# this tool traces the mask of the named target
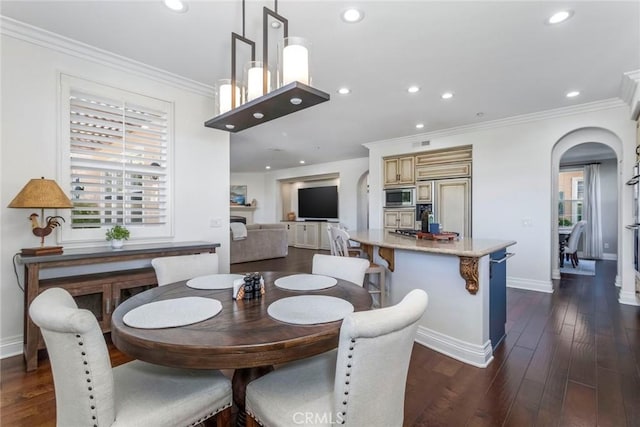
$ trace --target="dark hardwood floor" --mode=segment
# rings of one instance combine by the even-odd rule
[[[551,295],[508,288],[507,338],[496,351],[494,361],[485,369],[472,367],[416,344],[413,351],[406,389],[404,426],[640,426],[640,307],[618,305],[614,283],[616,265],[614,261],[597,261],[596,276],[563,275]],[[55,403],[49,363],[42,359],[37,372],[25,373],[21,357],[12,357],[1,361],[1,386],[0,425],[5,426],[55,426]],[[288,258],[232,265],[232,272],[275,270],[310,272],[312,255],[317,251],[291,248]],[[111,360],[116,365],[130,360],[110,345]]]

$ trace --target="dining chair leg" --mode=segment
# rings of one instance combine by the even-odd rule
[[[231,426],[232,414],[232,408],[231,406],[218,413],[215,418],[216,423],[216,427],[229,427]]]
[[[246,421],[246,427],[260,427],[260,425],[251,415],[247,414]]]
[[[203,427],[231,427],[232,410],[231,406],[202,422]]]
[[[380,271],[379,276],[380,299],[380,308],[382,308],[386,306],[386,285],[385,272],[383,267]]]

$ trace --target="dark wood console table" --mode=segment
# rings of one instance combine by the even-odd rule
[[[24,265],[24,348],[23,352],[27,371],[36,370],[38,362],[37,355],[38,350],[44,348],[44,343],[37,327],[31,320],[28,314],[28,308],[32,300],[40,293],[49,287],[63,287],[76,298],[80,307],[89,309],[95,313],[104,333],[110,332],[111,313],[131,292],[135,293],[156,286],[157,282],[154,270],[150,267],[141,268],[133,267],[98,273],[74,275],[47,279],[40,279],[41,270],[51,268],[84,266],[150,259],[159,257],[205,253],[213,253],[220,244],[203,242],[184,242],[180,243],[136,245],[129,245],[120,250],[115,251],[109,248],[66,249],[64,254],[43,256],[21,256],[18,261]]]

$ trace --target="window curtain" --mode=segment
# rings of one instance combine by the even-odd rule
[[[584,248],[584,258],[601,259],[603,255],[602,240],[601,213],[600,171],[600,164],[590,164],[584,166],[584,218],[587,222],[585,229]]]

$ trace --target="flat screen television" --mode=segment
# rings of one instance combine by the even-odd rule
[[[338,219],[338,186],[324,186],[318,187],[302,188],[298,189],[298,217],[302,219],[319,220],[323,220]]]

